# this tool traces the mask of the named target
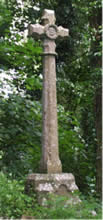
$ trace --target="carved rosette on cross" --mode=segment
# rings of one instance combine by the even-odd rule
[[[69,30],[64,28],[61,26],[57,27],[55,24],[55,20],[56,22],[54,11],[50,10],[46,10],[45,8],[44,13],[42,17],[43,25],[45,26],[43,26],[39,24],[31,25],[33,24],[29,25],[29,35],[33,35],[31,36],[41,38],[46,38],[46,37],[52,40],[54,40],[59,37],[65,37],[69,36]]]
[[[61,162],[59,158],[58,141],[58,134],[57,115],[57,109],[56,88],[56,69],[55,58],[56,54],[55,50],[56,46],[55,41],[58,37],[64,38],[62,37],[67,37],[69,34],[69,30],[62,27],[61,26],[57,27],[55,24],[56,18],[55,20],[55,15],[54,11],[50,10],[44,10],[44,12],[42,18],[43,25],[37,24],[33,25],[29,25],[29,35],[35,37],[33,38],[38,38],[42,39],[43,43],[43,119],[42,140],[42,155],[40,165],[40,171],[43,173],[61,173],[62,171],[62,166]]]

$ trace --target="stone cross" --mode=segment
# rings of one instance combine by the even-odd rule
[[[55,20],[56,22],[54,11],[45,9],[42,17],[43,25],[37,24],[33,25],[29,25],[29,35],[33,36],[35,38],[39,38],[43,40],[43,122],[42,149],[42,156],[40,164],[40,171],[43,173],[61,173],[62,171],[62,167],[61,162],[59,158],[58,143],[58,136],[57,115],[57,110],[56,89],[56,69],[55,58],[56,54],[55,50],[56,46],[55,41],[58,37],[65,37],[69,35],[69,30],[64,28],[60,26],[58,28],[55,24]]]

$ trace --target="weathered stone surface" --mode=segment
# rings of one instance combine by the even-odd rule
[[[44,27],[43,26],[39,24],[34,24],[36,25],[29,25],[28,35],[29,33],[29,35],[35,37],[33,38],[43,37],[44,33]]]
[[[58,135],[57,116],[57,110],[56,91],[56,69],[54,60],[55,58],[55,46],[56,48],[55,42],[48,39],[49,40],[44,40],[43,45],[44,50],[43,67],[44,72],[43,89],[43,122],[42,141],[42,156],[40,164],[40,169],[43,174],[44,172],[51,173],[58,173],[62,172],[62,167],[61,162],[59,158],[58,143]],[[52,54],[53,55],[48,55],[48,54]]]
[[[26,193],[32,192],[32,191],[36,193],[38,200],[39,204],[43,205],[47,201],[49,193],[50,194],[69,196],[67,197],[76,202],[77,198],[73,198],[73,192],[79,188],[76,186],[74,176],[71,174],[62,173],[62,166],[61,162],[59,158],[58,141],[58,136],[57,113],[57,109],[56,86],[56,71],[55,58],[56,54],[55,50],[56,48],[55,39],[59,37],[63,38],[69,35],[69,30],[59,26],[58,28],[55,24],[55,16],[54,11],[50,10],[44,10],[43,17],[42,15],[43,26],[39,24],[29,26],[29,34],[35,37],[40,37],[43,41],[43,120],[42,143],[42,155],[40,163],[40,172],[48,174],[32,174],[28,176],[26,186]]]
[[[57,27],[55,24],[55,15],[54,11],[50,10],[44,10],[44,12],[42,18],[43,22],[43,26],[39,24],[31,25],[29,27],[29,35],[43,39],[43,120],[42,151],[42,157],[40,163],[40,171],[43,173],[61,173],[62,171],[62,167],[61,162],[59,158],[58,141],[58,134],[57,115],[57,108],[56,87],[56,71],[55,58],[56,54],[55,50],[56,46],[55,41],[56,38],[61,36],[62,37],[68,36],[68,29],[64,29],[63,27]]]
[[[55,24],[56,18],[55,19],[55,14],[53,10],[44,9],[43,16],[42,17],[43,25],[50,24]]]
[[[61,37],[67,37],[69,34],[69,30],[68,29],[64,29],[62,26],[59,26],[58,29],[58,36]]]
[[[72,196],[73,193],[78,190],[78,188],[75,183],[75,179],[73,175],[70,173],[62,173],[60,174],[30,174],[27,179],[26,190],[26,191],[28,194],[31,190],[31,188],[33,193],[34,191],[37,195],[38,201],[41,206],[45,200],[47,199],[49,194],[59,195],[68,197],[69,200]],[[76,201],[77,200],[76,196],[75,198],[71,198],[73,199]]]

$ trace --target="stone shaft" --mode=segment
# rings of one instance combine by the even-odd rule
[[[55,39],[59,37],[63,38],[69,35],[69,30],[62,27],[61,26],[57,27],[55,24],[56,18],[55,20],[55,15],[54,11],[45,9],[42,17],[43,25],[38,24],[32,25],[29,26],[29,34],[36,38],[37,37],[42,39],[43,41],[43,129],[42,134],[43,132],[42,139],[42,156],[40,164],[40,171],[44,173],[61,173],[62,171],[62,167],[61,162],[59,158],[58,143],[58,137],[57,116],[57,110],[56,89],[56,76],[55,57],[56,55],[55,50],[56,46],[55,43]]]
[[[41,166],[41,170],[42,172],[53,173],[58,173],[62,172],[62,166],[59,158],[58,145],[58,135],[57,116],[57,108],[56,89],[56,76],[55,57],[55,48],[56,46],[54,41],[47,39],[45,39],[43,43],[44,50],[43,65],[43,126],[42,145],[42,153]]]

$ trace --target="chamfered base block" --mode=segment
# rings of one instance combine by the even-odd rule
[[[73,193],[76,191],[78,191],[78,188],[75,182],[75,178],[74,178],[73,174],[69,173],[62,173],[60,174],[30,174],[27,178],[26,184],[26,188],[25,189],[28,194],[33,192],[36,193],[38,202],[40,205],[44,205],[48,198],[48,195],[52,194],[60,196],[64,196],[66,197],[74,203],[74,204],[80,201],[78,197],[79,196],[73,196]]]

